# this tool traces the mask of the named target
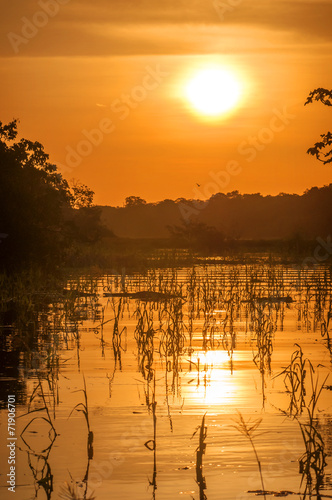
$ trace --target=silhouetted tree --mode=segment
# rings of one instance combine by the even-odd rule
[[[226,243],[236,240],[265,240],[288,239],[299,233],[304,240],[312,239],[318,236],[324,237],[331,234],[332,222],[332,184],[321,188],[312,188],[302,195],[282,193],[276,196],[264,196],[259,193],[243,194],[235,192],[215,194],[205,201],[181,199],[173,201],[165,200],[155,204],[138,205],[130,208],[125,207],[121,208],[103,207],[103,219],[106,225],[112,229],[118,237],[133,238],[167,238],[171,235],[173,242],[178,245],[196,248],[201,245],[207,247],[206,242],[216,241],[216,248],[223,248]],[[183,218],[183,206],[190,217]]]
[[[138,196],[130,196],[125,198],[125,205],[126,207],[131,206],[139,206],[146,205],[147,201]]]
[[[307,153],[316,157],[320,161],[324,164],[332,163],[332,148],[325,152],[327,147],[332,145],[332,135],[331,131],[321,135],[322,140],[314,144],[314,146],[308,149]],[[310,93],[305,104],[306,105],[313,102],[314,100],[322,102],[325,106],[332,106],[332,91],[324,88],[317,88]]]
[[[42,144],[24,139],[17,140],[17,119],[5,125],[0,121],[0,234],[3,236],[0,241],[0,264],[14,263],[35,260],[41,263],[46,263],[59,256],[66,245],[75,233],[68,234],[70,228],[66,222],[67,213],[76,213],[75,207],[83,207],[88,210],[92,203],[93,192],[83,185],[75,184],[72,189],[68,183],[57,170],[57,166],[49,162],[49,156],[44,150]]]
[[[73,200],[72,204],[73,208],[84,208],[91,207],[93,203],[94,192],[87,186],[73,179],[70,184],[71,190],[73,196]]]
[[[99,207],[93,206],[91,207],[82,207],[76,210],[70,210],[66,217],[66,228],[68,236],[68,240],[75,241],[79,243],[96,243],[103,237],[114,237],[114,233],[103,225],[101,225],[100,221],[102,209]]]
[[[17,119],[6,125],[0,124],[0,232],[8,235],[1,245],[0,250],[2,258],[8,258],[24,260],[29,259],[32,255],[45,256],[55,252],[61,242],[62,204],[71,205],[72,197],[67,181],[57,171],[56,166],[48,162],[48,156],[39,142],[34,142],[24,139],[14,142],[17,136]]]

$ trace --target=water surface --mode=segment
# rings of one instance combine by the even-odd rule
[[[151,270],[130,275],[81,276],[69,278],[64,291],[55,291],[43,301],[25,323],[15,317],[3,325],[3,366],[1,370],[1,498],[14,498],[5,485],[9,470],[7,449],[7,398],[9,394],[16,397],[16,499],[132,499],[250,499],[264,486],[266,499],[278,494],[294,499],[327,497],[332,494],[331,477],[332,432],[331,427],[331,378],[325,380],[331,370],[331,347],[329,342],[331,303],[331,275],[328,268],[300,271],[284,266],[264,263],[250,266],[214,264],[181,269]],[[246,436],[239,429],[241,415],[248,431]],[[255,423],[257,427],[251,434],[250,427]],[[195,466],[201,458],[202,467]]]

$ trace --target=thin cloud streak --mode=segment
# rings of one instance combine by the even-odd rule
[[[266,29],[249,26],[242,27],[239,35],[239,28],[233,25],[223,26],[218,25],[204,26],[198,28],[192,25],[185,28],[178,25],[165,25],[159,26],[130,24],[119,26],[103,24],[102,31],[99,24],[90,24],[86,26],[73,25],[70,30],[65,30],[51,26],[45,31],[40,31],[34,39],[20,46],[18,57],[70,57],[164,55],[223,54],[267,53],[292,49],[293,52],[306,49],[309,44],[311,50],[325,50],[330,52],[332,41],[322,40],[317,39],[315,44],[310,44],[308,39],[301,39],[295,34],[289,31],[283,30],[272,32]],[[13,57],[13,50],[8,40],[8,45],[2,44],[0,51],[0,57]]]
[[[72,0],[67,4],[60,6],[59,13],[49,20],[48,24],[39,30],[37,35],[26,44],[21,45],[19,53],[20,57],[31,56],[84,56],[170,54],[189,54],[194,52],[199,54],[223,52],[230,53],[248,50],[248,41],[250,50],[268,49],[273,45],[282,47],[290,43],[297,46],[305,46],[308,42],[319,45],[330,44],[332,40],[330,21],[332,17],[332,2],[327,2],[276,0],[272,2],[250,1],[244,0],[221,20],[212,3],[201,0],[163,1],[145,0],[137,4],[128,0],[107,2],[103,0],[99,0],[82,5]],[[8,37],[8,32],[20,34],[26,18],[31,21],[35,12],[42,9],[43,0],[26,2],[20,1],[7,8],[0,22],[0,29],[3,38],[7,38],[7,44],[2,43],[0,55],[4,57],[14,56]],[[241,29],[242,39],[248,37],[244,44],[239,37],[239,25]],[[258,41],[254,47],[252,40]]]

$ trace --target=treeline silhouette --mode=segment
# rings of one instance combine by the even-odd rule
[[[319,236],[324,237],[332,233],[332,184],[320,188],[314,187],[305,191],[302,195],[281,193],[276,196],[263,196],[259,193],[249,194],[241,194],[237,191],[233,191],[226,194],[218,193],[210,197],[207,201],[179,199],[173,201],[168,199],[157,203],[147,203],[139,197],[128,197],[124,207],[113,207],[103,206],[101,219],[106,226],[112,229],[116,236],[126,238],[170,238],[191,241],[198,239],[212,239],[219,243],[224,240],[268,240],[293,238],[311,240]]]
[[[49,157],[40,143],[23,139],[17,140],[17,119],[5,125],[0,121],[0,268],[8,269],[35,261],[40,265],[55,265],[64,261],[68,254],[74,252],[77,246],[98,240],[110,232],[100,224],[101,210],[92,205],[94,193],[86,186],[76,182],[68,183],[57,170],[56,166],[48,161]]]
[[[5,125],[0,121],[0,271],[32,262],[55,269],[57,265],[93,265],[98,262],[102,265],[126,260],[126,264],[136,259],[146,258],[148,253],[157,248],[186,248],[211,252],[230,249],[230,243],[257,241],[295,241],[297,246],[305,248],[305,242],[330,235],[332,231],[332,184],[320,188],[314,187],[306,191],[302,195],[281,193],[277,196],[263,196],[259,193],[241,194],[237,191],[215,194],[205,201],[181,199],[174,200],[166,199],[157,203],[149,203],[137,196],[128,196],[123,207],[93,206],[93,192],[86,186],[75,181],[69,182],[58,172],[56,165],[49,162],[49,157],[40,143],[17,138],[17,119]]]

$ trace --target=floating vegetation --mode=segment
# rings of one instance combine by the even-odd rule
[[[124,292],[112,293],[108,292],[104,293],[104,297],[127,297],[133,299],[149,302],[160,302],[167,301],[171,299],[178,299],[185,300],[185,298],[179,295],[172,294],[154,291],[141,291],[137,292]]]
[[[263,490],[257,489],[259,490],[248,490],[248,493],[253,493],[257,496],[264,495],[264,496],[268,495],[276,497],[286,497],[290,495],[298,495],[298,493],[286,490],[277,491],[269,490]]]

